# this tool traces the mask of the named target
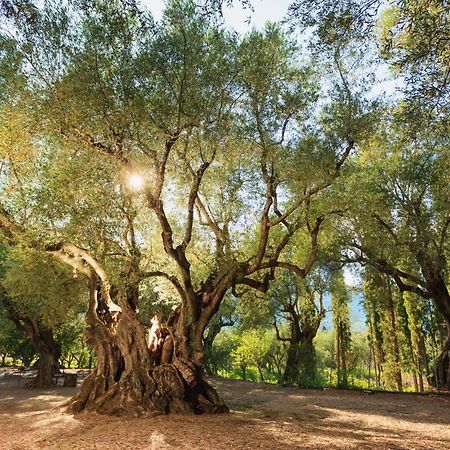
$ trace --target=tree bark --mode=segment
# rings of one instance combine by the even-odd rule
[[[318,330],[324,314],[322,299],[322,293],[320,296],[320,306],[316,307],[314,300],[314,294],[307,288],[306,295],[308,295],[311,301],[310,307],[317,311],[317,314],[307,311],[302,311],[299,307],[300,294],[298,285],[296,283],[292,298],[284,307],[283,312],[289,314],[290,326],[290,336],[286,338],[281,337],[276,322],[274,322],[277,339],[289,343],[286,364],[282,379],[282,383],[286,385],[295,384],[302,387],[310,387],[314,384],[316,376],[316,370],[315,351],[313,342]]]
[[[300,364],[300,341],[295,342],[294,340],[291,340],[288,350],[287,355],[287,359],[285,368],[283,376],[283,384],[288,385],[296,384],[298,380],[299,376]]]
[[[450,323],[447,323],[448,332],[449,334],[443,343],[441,352],[438,356],[434,364],[433,370],[433,374],[430,380],[430,384],[438,389],[443,390],[450,390]]]
[[[301,387],[310,387],[314,384],[314,380],[316,376],[316,369],[315,352],[313,340],[317,333],[318,326],[313,326],[300,330],[299,326],[295,327],[289,340],[289,345],[285,369],[282,380],[285,385],[295,384]]]
[[[165,414],[175,412],[201,413],[206,412],[224,412],[228,410],[220,397],[204,378],[201,362],[195,343],[198,342],[198,332],[203,333],[198,320],[187,323],[185,315],[180,307],[163,329],[165,336],[160,344],[161,348],[151,356],[147,347],[144,330],[132,302],[123,298],[117,301],[123,311],[110,314],[95,280],[91,280],[91,294],[90,305],[87,315],[86,341],[94,348],[97,359],[96,369],[84,382],[79,393],[68,402],[69,412],[79,412],[85,410],[94,411],[101,414],[138,416],[144,414]]]
[[[434,294],[432,298],[437,309],[443,317],[447,330],[447,336],[443,342],[441,352],[438,356],[434,364],[433,370],[433,374],[430,380],[433,387],[444,390],[450,390],[450,295],[444,280],[441,276],[437,276],[432,279],[430,291]]]
[[[283,339],[289,342],[289,345],[287,355],[286,364],[283,376],[283,385],[289,385],[296,384],[299,378],[300,364],[300,348],[302,337],[302,335],[298,318],[294,309],[290,307],[291,321],[291,330],[290,337]],[[277,337],[281,339],[278,335],[278,330],[277,333]]]
[[[9,317],[14,323],[16,327],[26,332],[39,356],[37,368],[38,372],[36,377],[28,382],[25,386],[31,388],[47,388],[53,386],[53,375],[59,371],[59,359],[61,355],[61,350],[59,345],[54,339],[52,330],[41,325],[37,320],[18,314],[14,308],[13,304],[4,295],[3,303],[8,313]]]
[[[312,337],[307,337],[309,338],[304,339],[300,346],[300,376],[298,380],[298,386],[305,388],[312,387],[316,385],[317,368],[316,367],[316,355]]]
[[[447,335],[443,342],[440,354],[437,357],[433,366],[432,374],[428,379],[430,385],[438,389],[450,391],[450,295],[442,277],[437,277],[431,285],[430,290],[430,296],[436,308],[441,315],[445,323],[447,330]],[[423,357],[425,369],[428,364],[425,351],[425,356]]]
[[[38,367],[37,377],[25,385],[32,388],[46,388],[51,387],[55,384],[53,378],[54,374],[59,372],[59,360],[61,352],[59,344],[54,340],[52,330],[42,330],[34,335],[31,332],[30,337],[39,354]]]

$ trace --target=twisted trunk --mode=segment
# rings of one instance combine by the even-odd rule
[[[316,367],[316,355],[314,346],[313,341],[313,337],[308,336],[304,341],[301,346],[300,350],[301,366],[301,377],[298,382],[299,386],[306,388],[315,386],[317,382],[316,378],[317,374]]]
[[[2,302],[5,308],[8,312],[8,316],[13,322],[17,328],[24,331],[30,339],[32,344],[39,356],[37,368],[38,370],[37,376],[26,384],[26,387],[35,388],[47,388],[53,386],[53,375],[59,372],[59,359],[61,355],[60,345],[54,339],[53,330],[43,326],[36,320],[20,314],[16,311],[12,302],[6,297],[6,293],[2,290]]]
[[[97,365],[94,371],[84,382],[79,393],[68,402],[70,412],[79,412],[85,410],[95,411],[102,414],[119,415],[165,414],[173,412],[189,412],[193,413],[214,412],[225,412],[227,408],[216,392],[204,379],[202,367],[202,351],[198,347],[201,343],[203,330],[200,322],[205,318],[201,315],[195,320],[188,318],[183,307],[176,310],[169,322],[162,329],[163,338],[156,349],[150,355],[145,338],[145,332],[135,308],[135,303],[122,298],[118,302],[123,311],[115,313],[108,312],[102,295],[95,282],[91,282],[91,300],[87,316],[86,341],[94,348],[97,358]]]
[[[53,386],[54,384],[53,378],[54,374],[59,372],[59,359],[61,355],[61,350],[59,344],[54,340],[52,331],[48,329],[39,329],[38,327],[30,326],[30,330],[28,332],[33,345],[39,353],[38,368],[38,372],[36,378],[31,380],[26,386],[33,388],[47,388]]]
[[[434,364],[433,370],[433,374],[430,380],[432,386],[444,390],[450,390],[450,295],[446,285],[442,277],[436,277],[433,281],[432,288],[434,304],[443,317],[447,330],[447,336],[443,343],[441,351]]]
[[[431,384],[436,388],[446,390],[450,390],[450,331],[449,333],[449,337],[444,341],[441,352],[437,358],[434,365],[433,371],[433,375],[431,380]]]
[[[287,340],[289,344],[285,369],[284,371],[282,380],[284,385],[289,385],[297,383],[299,377],[300,365],[300,345],[302,336],[299,324],[297,320],[293,319],[291,323],[291,336]]]

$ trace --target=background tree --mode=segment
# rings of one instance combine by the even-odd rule
[[[256,368],[259,377],[259,381],[263,382],[265,381],[264,372],[267,368],[269,358],[269,354],[271,346],[272,336],[269,330],[250,330],[242,332],[237,341],[238,343],[232,354],[233,359],[241,371],[243,380],[246,380],[248,376],[248,369],[252,367]]]
[[[80,284],[65,267],[57,263],[51,258],[38,252],[16,248],[8,252],[2,260],[1,299],[9,318],[19,330],[26,333],[39,356],[37,368],[38,372],[36,379],[30,382],[30,387],[47,387],[53,384],[53,374],[59,371],[59,359],[61,355],[60,345],[55,339],[55,332],[58,326],[64,322],[72,319],[73,311],[80,307]]]
[[[36,355],[36,351],[26,333],[16,327],[14,323],[9,318],[8,312],[4,308],[3,304],[0,304],[0,348],[1,366],[4,367],[9,363],[15,365],[18,359],[21,361],[24,367],[30,367]]]
[[[333,329],[335,345],[334,346],[334,355],[337,373],[337,386],[341,388],[348,388],[348,370],[351,347],[351,333],[348,302],[349,298],[342,271],[333,271],[331,279],[331,305],[333,317]]]
[[[441,189],[442,183],[448,184],[446,131],[448,127],[448,66],[446,62],[448,51],[448,5],[444,2],[413,1],[391,2],[368,1],[340,2],[300,0],[293,2],[290,12],[292,22],[313,27],[313,47],[330,52],[341,47],[353,48],[359,54],[372,47],[372,55],[377,49],[372,46],[377,42],[386,61],[402,79],[401,88],[403,99],[398,108],[387,112],[396,119],[385,117],[390,133],[375,133],[382,136],[384,152],[380,177],[371,187],[372,193],[383,191],[388,185],[392,199],[391,206],[378,213],[379,236],[390,241],[405,257],[401,262],[363,243],[359,234],[358,251],[365,253],[359,261],[368,260],[376,267],[392,277],[402,291],[414,292],[425,298],[432,298],[447,324],[449,298],[447,285],[448,228],[449,224],[448,208],[441,206],[448,203],[448,193]],[[435,385],[448,388],[448,340],[436,361],[434,380]],[[375,195],[370,201],[372,208],[380,208]],[[368,210],[361,209],[359,221],[364,221]],[[411,260],[415,261],[415,271],[411,270]],[[398,234],[401,227],[405,236]],[[389,213],[394,215],[387,219]]]
[[[324,280],[319,279],[323,274],[319,272],[310,274],[307,278],[300,280],[288,274],[284,277],[279,279],[270,292],[271,301],[275,303],[276,312],[275,321],[275,326],[277,333],[277,339],[288,343],[287,357],[283,378],[283,383],[290,384],[294,383],[304,387],[313,386],[317,383],[316,362],[315,350],[313,342],[325,313],[323,298],[325,291]],[[287,335],[282,336],[278,329],[276,318],[281,315],[288,323],[289,330]]]
[[[364,165],[368,171],[362,192],[367,195],[364,209],[359,209],[359,217],[353,223],[355,236],[348,247],[351,251],[350,259],[372,265],[380,271],[392,277],[401,291],[415,293],[425,299],[431,299],[447,323],[449,297],[447,285],[448,223],[448,209],[444,206],[448,194],[443,186],[448,178],[446,153],[443,148],[445,144],[438,135],[434,135],[429,143],[428,138],[417,134],[412,138],[394,128],[394,135],[380,147],[380,159],[372,158],[373,165],[364,159]],[[445,388],[447,384],[448,364],[446,345],[444,345],[443,352],[436,362],[435,371],[435,384]],[[360,189],[364,183],[359,182]]]
[[[374,331],[373,341],[374,359],[376,365],[375,369],[382,372],[382,377],[384,381],[384,385],[389,389],[395,389],[402,390],[402,382],[400,352],[398,318],[394,301],[393,287],[388,278],[374,271],[365,270],[365,294],[368,302],[377,311],[372,313],[373,317],[371,325]]]

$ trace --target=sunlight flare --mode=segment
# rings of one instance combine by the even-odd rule
[[[132,190],[137,191],[141,191],[144,186],[144,180],[142,176],[138,174],[130,174],[128,178],[128,185]]]

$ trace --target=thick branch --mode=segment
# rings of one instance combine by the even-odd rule
[[[102,294],[107,304],[108,308],[111,312],[116,311],[120,312],[122,309],[111,300],[110,293],[110,284],[109,279],[105,271],[99,263],[85,250],[70,243],[63,242],[55,245],[50,245],[45,248],[46,252],[56,257],[61,261],[74,267],[84,273],[91,279],[93,274],[95,274],[101,282]]]
[[[247,277],[245,277],[240,280],[239,279],[239,284],[244,284],[263,293],[267,293],[269,289],[270,285],[270,281],[274,279],[274,274],[272,270],[270,273],[265,274],[262,281],[255,280]]]
[[[413,283],[427,288],[427,283],[422,280],[418,277],[403,271],[395,267],[386,260],[384,259],[375,257],[371,251],[367,248],[357,243],[353,243],[352,245],[357,248],[367,256],[367,262],[381,271],[385,273],[393,276],[397,276]]]
[[[194,182],[189,195],[188,206],[188,214],[186,227],[185,234],[182,246],[185,249],[191,241],[192,237],[192,233],[194,213],[194,205],[198,197],[198,191],[204,174],[211,162],[204,162],[200,167],[195,174],[194,178]]]
[[[249,273],[256,270],[259,266],[265,255],[270,232],[269,217],[269,211],[273,201],[268,186],[268,191],[260,222],[260,236],[257,253],[256,254],[249,269]]]
[[[394,240],[396,244],[401,245],[401,243],[394,231],[392,226],[391,226],[385,221],[377,214],[374,214],[374,216],[379,223],[387,230]]]
[[[161,196],[162,190],[164,185],[165,175],[166,168],[168,159],[171,151],[174,145],[178,138],[178,136],[169,138],[166,142],[162,158],[158,165],[155,189],[154,194],[154,199],[159,200]]]
[[[179,294],[182,299],[182,300],[186,300],[186,294],[181,285],[181,284],[178,279],[174,276],[173,276],[161,271],[148,271],[150,272],[145,272],[141,273],[141,277],[143,278],[158,277],[162,277],[170,281],[173,285]]]
[[[80,136],[82,140],[93,148],[109,158],[120,164],[123,168],[130,169],[131,165],[129,160],[123,156],[122,151],[118,152],[114,150],[114,148],[108,146],[99,141],[95,140],[91,135],[82,131],[77,128],[74,128],[75,132]]]

